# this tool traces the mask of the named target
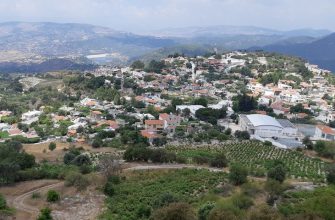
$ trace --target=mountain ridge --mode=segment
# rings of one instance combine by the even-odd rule
[[[325,68],[335,72],[335,33],[326,36],[308,43],[300,43],[285,45],[276,44],[268,45],[263,47],[255,48],[251,48],[252,50],[259,49],[271,52],[277,52],[285,54],[299,56],[304,58],[313,63],[318,64],[323,68]]]

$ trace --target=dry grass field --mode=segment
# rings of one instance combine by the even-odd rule
[[[94,152],[111,152],[111,153],[115,152],[115,149],[111,148],[92,148],[90,145],[86,144],[60,142],[59,141],[54,143],[56,143],[56,149],[52,151],[50,151],[48,147],[50,143],[50,142],[39,143],[35,144],[25,144],[23,145],[23,149],[29,154],[31,154],[35,156],[37,162],[42,162],[40,161],[46,160],[50,162],[62,162],[62,160],[67,148],[68,149],[72,146],[78,147],[82,147],[85,151]]]
[[[79,219],[86,220],[92,220],[96,219],[98,215],[102,213],[104,205],[105,196],[100,192],[95,189],[96,185],[94,184],[86,190],[79,192],[76,188],[64,186],[64,183],[56,180],[37,180],[35,181],[29,181],[23,182],[10,186],[0,188],[0,192],[6,197],[9,206],[15,208],[16,212],[14,216],[7,218],[8,219],[22,220],[35,219],[39,215],[39,210],[45,207],[50,207],[52,210],[52,215],[55,220],[75,220]],[[60,195],[60,201],[55,203],[48,203],[46,200],[46,194],[50,189],[58,191]]]

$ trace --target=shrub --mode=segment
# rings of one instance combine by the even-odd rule
[[[92,167],[89,165],[83,165],[79,167],[80,173],[85,174],[91,173],[92,171]]]
[[[1,193],[0,196],[0,210],[3,210],[7,208],[7,203],[5,198]]]
[[[284,192],[285,188],[285,186],[278,181],[272,179],[268,179],[266,182],[265,186],[265,190],[271,195],[269,196],[276,196],[280,195]]]
[[[247,178],[248,172],[246,168],[238,164],[233,164],[230,168],[230,172],[228,177],[230,182],[235,185],[240,185],[246,182],[247,182]]]
[[[272,142],[268,141],[265,141],[264,144],[266,146],[272,146]]]
[[[176,158],[176,162],[179,163],[183,164],[187,163],[187,159],[185,157],[177,156]]]
[[[32,199],[37,199],[41,197],[41,194],[37,192],[34,192],[32,195]]]
[[[232,197],[232,201],[233,205],[240,209],[247,209],[253,205],[253,202],[251,198],[245,195],[241,194],[239,195],[235,195],[237,196]]]
[[[172,203],[175,203],[179,201],[179,199],[173,195],[169,193],[165,193],[161,195],[157,198],[156,199],[153,203],[153,208],[155,208],[155,209],[163,207],[168,205]]]
[[[116,175],[111,175],[113,176],[108,177],[108,181],[112,183],[113,184],[119,184],[121,182],[120,177]]]
[[[115,191],[112,183],[108,181],[105,185],[104,188],[104,192],[106,195],[111,197],[112,196],[115,194]]]
[[[56,143],[52,142],[51,142],[48,147],[50,151],[52,151],[56,149]]]
[[[228,165],[228,161],[226,157],[223,153],[216,155],[210,162],[210,166],[220,168],[227,167]]]
[[[47,201],[50,202],[56,202],[60,200],[60,196],[58,192],[54,190],[49,190],[47,193]]]
[[[235,215],[233,211],[226,209],[213,209],[210,213],[208,217],[208,220],[238,220],[239,218]]]
[[[193,157],[193,161],[197,164],[203,165],[201,164],[207,164],[209,161],[211,159],[205,156],[204,156],[197,155]]]
[[[277,210],[272,208],[267,205],[262,205],[260,206],[259,206],[250,211],[248,216],[248,220],[262,220],[260,219],[267,220],[277,220],[282,219],[282,218],[278,212]]]
[[[153,220],[192,220],[196,219],[194,211],[192,206],[186,203],[172,203],[169,205],[156,210],[153,214],[152,217]]]
[[[258,194],[263,192],[262,189],[262,187],[257,183],[251,182],[247,182],[249,183],[246,183],[241,186],[242,192],[244,194],[248,196],[254,197]]]
[[[230,129],[232,128],[227,128],[224,133],[226,134],[224,135],[231,135],[232,130]]]
[[[147,206],[143,204],[141,204],[137,210],[136,213],[136,217],[139,219],[148,219],[150,217],[151,213],[151,207],[149,206]]]
[[[98,138],[94,139],[94,140],[92,144],[93,149],[94,148],[98,148],[102,147],[103,143],[102,139]]]
[[[215,203],[209,202],[206,203],[199,208],[198,213],[198,219],[201,220],[207,220],[209,215],[209,214],[215,206]]]
[[[90,184],[87,178],[83,175],[79,173],[75,172],[70,172],[65,178],[65,185],[68,186],[73,186],[77,188],[77,190],[82,191],[80,190],[85,190],[89,185]]]
[[[51,209],[47,207],[42,209],[41,208],[40,213],[37,219],[38,220],[51,220],[53,219],[51,215]]]
[[[266,169],[261,167],[256,167],[258,168],[252,168],[249,173],[250,173],[250,175],[257,177],[265,177],[266,175]]]

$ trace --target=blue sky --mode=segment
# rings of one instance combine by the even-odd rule
[[[325,28],[335,31],[335,4],[334,0],[0,0],[0,21],[41,21],[64,22],[87,23],[106,26],[119,30],[138,32],[142,32],[170,27],[201,26],[214,25],[250,25],[285,30],[300,28]]]

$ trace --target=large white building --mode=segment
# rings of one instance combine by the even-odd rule
[[[239,124],[242,130],[247,131],[252,135],[258,136],[264,138],[293,138],[297,137],[298,132],[297,129],[290,121],[281,119],[278,120],[274,118],[267,115],[256,114],[252,114],[250,115],[240,115],[239,118]]]

